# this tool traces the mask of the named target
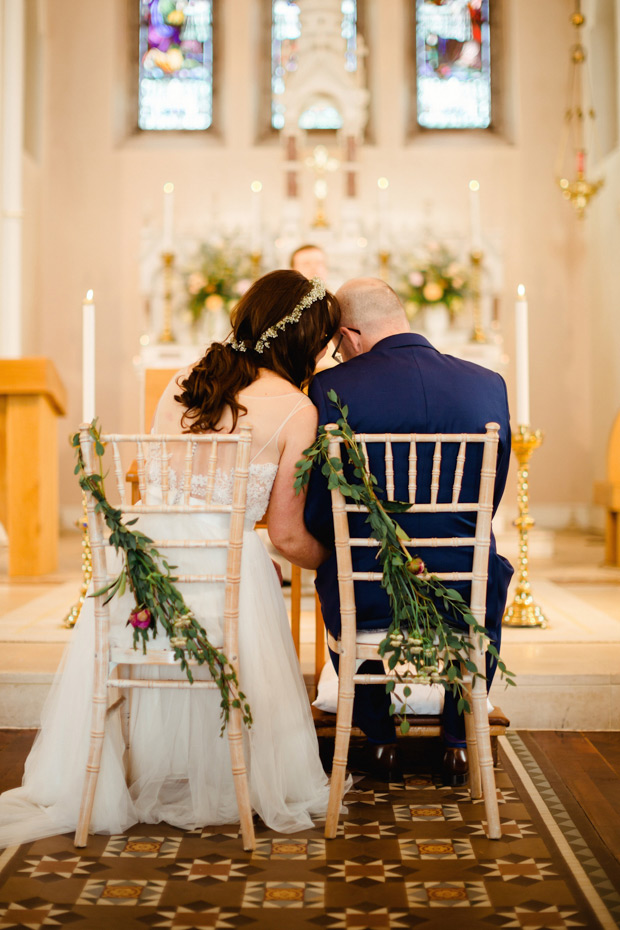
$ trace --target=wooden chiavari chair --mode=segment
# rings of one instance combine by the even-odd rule
[[[223,623],[223,644],[219,643],[237,675],[241,690],[243,686],[239,668],[237,631],[240,575],[251,439],[251,427],[242,427],[239,433],[184,437],[146,434],[130,435],[101,435],[101,442],[107,445],[106,463],[112,457],[116,499],[109,501],[130,518],[150,514],[183,514],[187,515],[230,514],[227,531],[218,539],[192,538],[154,539],[155,548],[165,556],[166,550],[194,550],[219,549],[225,551],[226,567],[222,574],[183,573],[182,568],[175,576],[180,584],[222,584],[226,587]],[[75,843],[79,848],[86,845],[99,772],[106,722],[109,714],[123,704],[123,729],[130,760],[131,748],[128,743],[131,690],[137,688],[192,689],[216,689],[214,680],[188,680],[171,678],[136,678],[130,672],[138,666],[172,666],[175,662],[172,649],[161,648],[158,641],[150,642],[146,655],[129,643],[122,647],[114,644],[110,634],[110,606],[103,595],[95,597],[95,674],[92,704],[92,721],[86,773]],[[231,707],[227,731],[244,849],[254,849],[255,839],[243,742],[241,708]],[[161,466],[161,503],[148,503],[148,449],[158,443],[161,462],[165,463],[170,449],[182,449],[183,474],[181,480],[182,503],[169,503],[168,468]],[[96,512],[96,500],[87,493],[88,522],[92,556],[94,589],[99,590],[110,583],[106,562],[107,533],[102,514]],[[219,453],[225,443],[236,446],[232,503],[215,503],[213,497]],[[204,451],[209,447],[204,501],[191,498],[191,481],[197,449]],[[88,474],[95,472],[94,442],[87,427],[81,427],[80,442]],[[125,478],[128,463],[133,457],[136,461],[141,502],[133,503]],[[121,690],[122,696],[116,701],[109,702],[109,694]],[[112,474],[105,489],[112,495]]]
[[[476,512],[475,534],[471,537],[414,538],[406,545],[414,555],[421,548],[470,547],[473,551],[471,572],[433,572],[442,582],[471,581],[470,611],[481,626],[485,623],[486,591],[499,426],[488,422],[485,434],[356,434],[368,461],[368,444],[381,444],[384,448],[385,487],[387,500],[395,500],[394,449],[401,444],[408,446],[408,499],[411,505],[408,514]],[[354,582],[364,581],[381,583],[381,571],[363,572],[353,570],[352,549],[379,545],[373,538],[351,538],[348,514],[368,512],[366,508],[348,502],[337,488],[331,491],[337,561],[341,617],[341,633],[338,639],[328,635],[329,648],[339,654],[339,689],[334,756],[325,834],[329,839],[336,836],[345,778],[351,728],[355,687],[386,682],[397,677],[386,669],[385,674],[356,674],[359,663],[367,659],[380,660],[378,645],[358,641]],[[464,678],[471,712],[465,715],[466,734],[470,771],[470,789],[472,798],[484,798],[489,837],[495,839],[502,837],[493,768],[485,680],[467,674]],[[468,447],[483,444],[479,490],[476,501],[460,502],[461,488]],[[456,443],[458,447],[453,476],[451,500],[445,504],[438,501],[443,446]],[[434,444],[429,488],[419,488],[418,449],[422,443]],[[474,637],[471,657],[480,673],[485,674],[485,652]],[[341,437],[331,437],[329,456],[341,458],[342,441]],[[429,502],[416,504],[417,499],[426,497]],[[416,683],[411,669],[410,683]]]

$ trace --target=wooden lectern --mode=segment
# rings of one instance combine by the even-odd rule
[[[35,358],[0,359],[0,520],[7,531],[9,547],[9,576],[36,576],[54,572],[57,567],[59,513],[57,417],[65,414],[67,393],[50,358]]]

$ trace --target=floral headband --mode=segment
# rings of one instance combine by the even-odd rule
[[[263,332],[253,347],[246,341],[238,342],[234,336],[228,340],[227,344],[236,351],[244,352],[251,348],[260,355],[289,323],[297,323],[300,319],[302,314],[311,304],[325,296],[326,290],[323,281],[316,276],[311,279],[312,288],[301,300],[289,314]]]

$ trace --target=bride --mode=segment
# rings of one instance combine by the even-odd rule
[[[172,380],[159,402],[153,428],[156,433],[199,433],[237,430],[242,423],[253,426],[246,520],[257,521],[267,511],[270,537],[301,567],[316,568],[328,554],[306,530],[303,521],[303,497],[293,493],[295,464],[316,436],[317,412],[301,388],[307,383],[339,324],[339,305],[317,277],[310,281],[298,272],[285,270],[264,275],[246,293],[233,312],[233,331],[226,343],[213,343],[194,367]],[[319,758],[317,740],[276,571],[258,535],[248,528],[244,533],[239,608],[239,652],[242,686],[250,702],[254,723],[247,733],[250,793],[253,808],[269,827],[284,834],[312,827],[312,815],[325,814],[329,786]],[[130,755],[126,768],[118,714],[111,715],[106,734],[91,824],[92,832],[120,833],[136,822],[156,823],[162,821],[190,830],[209,824],[239,822],[227,740],[219,738],[219,693],[211,691],[137,689],[132,696]],[[42,713],[42,725],[26,763],[23,785],[0,796],[0,847],[76,829],[88,747],[93,679],[94,601],[87,598]],[[222,615],[213,605],[221,599],[216,591],[191,606],[213,642],[221,635]],[[131,627],[124,627],[133,603],[128,595],[113,600],[112,635],[131,639]],[[157,475],[151,471],[149,493],[158,494]],[[191,493],[200,497],[200,479]],[[210,558],[214,550],[204,550],[201,559]]]

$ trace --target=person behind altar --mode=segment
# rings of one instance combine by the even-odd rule
[[[337,349],[344,364],[316,374],[308,393],[319,412],[319,424],[333,422],[339,414],[326,395],[332,388],[349,409],[348,420],[354,431],[370,433],[484,432],[487,421],[500,423],[500,430],[494,498],[494,513],[505,488],[511,445],[506,385],[500,375],[478,365],[439,353],[423,336],[411,332],[402,304],[391,287],[379,279],[365,278],[348,281],[336,292],[342,313]],[[330,495],[324,476],[316,468],[311,475],[305,508],[305,522],[312,535],[331,551],[330,557],[318,568],[316,584],[326,627],[336,638],[340,631],[340,612]],[[398,771],[395,726],[389,711],[390,700],[383,684],[356,688],[353,722],[365,732],[370,766],[376,774],[389,777]],[[445,748],[442,773],[445,784],[465,784],[468,773],[464,723],[451,693],[446,692],[442,719]],[[490,548],[486,614],[486,626],[491,640],[499,650],[502,618],[513,567],[497,552],[493,536]],[[402,517],[404,530],[418,537],[474,536],[475,513],[439,514]],[[391,621],[388,597],[379,585],[358,585],[357,612],[358,629],[386,629]],[[428,548],[417,552],[431,571],[471,571],[471,552],[460,548],[438,550]],[[465,472],[460,500],[476,500],[481,456],[477,466]],[[366,571],[375,569],[374,549],[355,550],[353,571]],[[432,444],[423,444],[418,456],[419,473],[431,470]],[[359,673],[383,672],[381,662],[364,662]],[[353,536],[369,535],[363,516],[358,518],[359,526],[352,527]],[[397,499],[408,499],[406,458],[404,462],[404,487],[396,491]],[[487,683],[489,687],[496,666],[487,653]],[[370,468],[378,476],[383,472],[383,463],[374,462],[370,451]],[[470,583],[455,583],[467,601],[470,595]],[[338,656],[330,653],[337,671]]]
[[[327,266],[325,253],[321,247],[311,244],[305,244],[300,246],[292,252],[289,262],[291,269],[298,271],[310,279],[314,277],[318,277],[325,281],[327,277]]]

